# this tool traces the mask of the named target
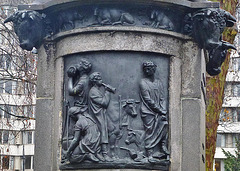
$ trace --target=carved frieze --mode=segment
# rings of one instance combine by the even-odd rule
[[[222,41],[221,35],[225,27],[232,27],[237,20],[229,13],[221,9],[213,8],[202,9],[187,14],[174,8],[170,9],[170,8],[167,9],[159,7],[153,8],[152,6],[130,5],[128,7],[121,5],[116,6],[112,5],[84,5],[86,6],[76,7],[56,12],[47,12],[46,14],[34,11],[20,11],[9,17],[5,22],[13,21],[15,31],[19,37],[20,45],[23,49],[30,50],[34,47],[39,47],[42,43],[44,37],[48,37],[62,31],[65,31],[77,28],[87,27],[122,26],[146,27],[158,29],[163,29],[171,31],[178,32],[192,36],[201,48],[208,50],[209,54],[209,61],[207,65],[207,72],[211,75],[218,75],[221,71],[221,64],[224,62],[226,55],[228,49],[235,49],[235,47],[229,43]],[[36,33],[35,30],[39,30]]]
[[[147,27],[159,29],[164,29],[179,32],[181,31],[180,25],[177,25],[184,14],[180,14],[176,15],[172,13],[173,9],[155,8],[148,6],[139,6],[129,5],[128,7],[121,5],[116,6],[114,5],[86,5],[84,6],[76,7],[59,11],[48,12],[24,11],[20,11],[8,18],[5,22],[13,21],[15,30],[20,40],[21,46],[23,49],[30,50],[34,47],[39,47],[45,37],[50,37],[55,34],[59,32],[70,30],[77,28],[91,27],[108,26],[126,26]],[[38,30],[37,35],[33,34],[34,30]]]
[[[167,170],[170,163],[170,158],[168,136],[168,94],[167,90],[168,82],[169,59],[163,56],[159,56],[141,53],[122,53],[114,54],[114,59],[111,57],[114,53],[95,53],[86,55],[75,55],[65,59],[65,106],[63,122],[62,155],[62,162],[61,169],[95,168],[134,168],[157,169]],[[108,60],[109,65],[103,62]],[[125,56],[131,56],[131,60]]]

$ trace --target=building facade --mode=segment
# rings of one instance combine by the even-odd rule
[[[35,110],[35,97],[36,67],[37,57],[28,52],[22,50],[18,45],[18,41],[12,29],[12,25],[3,23],[5,19],[17,10],[17,6],[20,1],[8,0],[3,0],[0,5],[0,82],[0,170],[23,170],[28,171],[33,170],[34,164],[33,165],[34,150]]]
[[[240,28],[240,11],[238,7],[236,14],[237,20],[237,27],[238,33],[235,39],[235,46],[237,47],[237,51],[232,51],[229,68],[226,80],[225,88],[224,93],[224,99],[220,116],[219,120],[219,124],[217,132],[217,139],[215,156],[214,171],[224,171],[224,160],[226,157],[222,151],[222,149],[229,152],[234,155],[236,148],[236,139],[239,139],[240,131],[240,32],[239,34]]]

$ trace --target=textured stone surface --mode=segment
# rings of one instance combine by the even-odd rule
[[[169,55],[180,56],[181,50],[181,39],[190,39],[189,37],[177,33],[173,33],[168,31],[161,31],[153,33],[153,29],[129,29],[131,32],[127,31],[128,28],[118,30],[114,32],[110,26],[109,28],[102,28],[99,31],[98,28],[89,28],[85,30],[79,29],[80,32],[76,31],[72,31],[66,32],[69,34],[61,35],[55,39],[63,38],[57,43],[57,48],[58,50],[56,56],[62,56],[79,52],[96,51],[107,50],[128,51],[153,52],[165,54]],[[65,38],[63,36],[69,36]]]
[[[54,44],[48,46],[44,45],[39,49],[38,80],[37,105],[36,144],[35,171],[53,171],[57,170],[60,163],[61,155],[61,139],[63,103],[63,96],[64,92],[63,85],[64,58],[68,58],[71,54],[91,54],[83,52],[90,52],[92,53],[101,51],[114,53],[114,51],[143,52],[152,52],[161,55],[165,55],[170,58],[169,95],[169,147],[171,152],[170,161],[171,159],[170,171],[188,171],[197,168],[201,171],[205,170],[202,160],[202,153],[204,156],[204,150],[201,145],[205,142],[205,120],[204,109],[205,105],[201,88],[201,81],[203,81],[203,76],[202,71],[205,71],[205,62],[203,52],[191,41],[189,37],[167,31],[153,29],[126,27],[122,28],[118,27],[107,27],[102,30],[97,28],[92,28],[78,29],[58,34],[55,38],[57,50],[55,54]],[[146,171],[137,169],[101,169],[97,171]]]
[[[181,137],[182,133],[182,129],[178,129],[182,127],[182,123],[181,102],[181,66],[182,62],[180,58],[176,57],[171,57],[170,63],[170,67],[169,96],[169,132],[170,137],[169,142],[171,142],[170,146],[171,156],[171,161],[172,161],[171,165],[171,169],[174,171],[180,171],[181,169],[181,165],[182,145],[182,139]]]
[[[135,169],[93,169],[89,170],[85,169],[81,171],[162,171],[160,170],[149,170]],[[61,170],[64,171],[68,171],[66,170]],[[74,171],[78,171],[76,170],[71,170]]]
[[[53,169],[51,170],[56,170],[60,169],[58,167],[60,164],[60,160],[59,160],[61,157],[60,150],[58,150],[62,148],[60,146],[61,142],[59,140],[61,139],[62,127],[62,121],[63,103],[63,94],[62,92],[64,83],[63,82],[63,73],[64,69],[63,58],[58,58],[57,60],[56,58],[55,64],[56,68],[55,69],[55,80],[58,84],[55,85],[55,93],[54,110],[53,115],[54,113],[53,120],[53,136],[54,134],[53,143]]]
[[[53,149],[52,138],[54,138],[53,132],[53,103],[54,105],[53,99],[40,98],[42,99],[37,99],[36,106],[36,119],[35,140],[35,144],[34,169],[38,171],[48,171],[52,170],[52,166],[53,162],[52,155]]]
[[[201,86],[200,82],[202,74],[201,73],[201,54],[197,44],[194,43],[190,41],[186,41],[188,42],[184,43],[182,49],[183,51],[182,56],[183,54],[182,69],[182,95],[185,97],[193,97],[200,98],[201,96]]]
[[[187,99],[182,99],[182,106],[183,120],[182,131],[183,129],[182,136],[182,143],[183,147],[182,162],[182,171],[193,169],[196,171],[203,171],[205,170],[204,165],[205,167],[205,164],[202,160],[202,155],[204,155],[202,149],[202,143],[206,144],[205,143],[204,138],[202,138],[203,134],[205,134],[205,127],[203,127],[205,124],[202,125],[202,121],[204,120],[204,111],[205,111],[202,105],[202,101],[201,99],[193,98],[185,98]]]
[[[54,73],[55,69],[53,60],[49,60],[44,48],[43,47],[39,50],[38,71],[38,81],[37,83],[38,87],[37,91],[36,108],[36,113],[35,146],[34,169],[38,171],[44,170],[48,171],[52,170],[53,164],[53,160],[52,156],[54,151],[54,146],[53,142],[54,136],[53,132],[54,128],[54,99]]]
[[[46,53],[46,49],[42,46],[38,51],[39,58],[38,59],[38,70],[37,89],[37,97],[41,98],[44,97],[53,98],[54,94],[54,74],[55,72],[54,55],[50,56],[49,57]]]
[[[192,163],[194,163],[194,170],[199,171],[205,171],[205,106],[204,93],[205,89],[204,85],[205,79],[205,60],[204,51],[199,49],[195,44],[191,42],[187,42],[183,47],[185,55],[183,59],[182,74],[182,117],[182,146],[183,150],[182,157],[182,170],[186,170],[193,169]]]
[[[157,5],[164,4],[169,3],[169,4],[182,6],[194,8],[219,7],[219,4],[215,2],[207,2],[204,0],[192,0],[192,2],[187,0],[150,0],[147,2],[144,3],[147,4],[159,4]],[[47,8],[54,5],[59,5],[63,4],[67,2],[70,3],[76,1],[74,0],[36,0],[30,5],[23,5],[19,6],[19,9],[23,9],[40,10]],[[127,0],[111,0],[111,2],[119,3],[128,3],[129,5],[129,1]],[[132,0],[131,3],[142,3],[142,0]],[[89,3],[88,1],[80,1],[79,4],[89,4]],[[100,1],[96,0],[92,0],[90,3],[94,3],[98,3]],[[103,0],[100,2],[104,3],[109,2],[109,0]],[[74,5],[77,3],[71,3]]]

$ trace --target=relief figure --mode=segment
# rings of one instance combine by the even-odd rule
[[[73,108],[85,106],[87,107],[88,103],[88,93],[89,87],[88,89],[89,79],[87,74],[91,71],[92,66],[91,63],[84,59],[81,59],[79,63],[75,65],[70,66],[67,71],[68,79],[68,92],[70,96],[73,96],[73,100],[74,104],[70,108],[70,104],[67,100],[66,113],[63,119],[64,123],[63,124],[63,149],[67,149],[69,145],[69,140],[73,139],[74,137],[74,126],[77,122],[71,118],[70,115],[69,110],[70,112],[72,107]]]
[[[100,131],[100,138],[101,150],[102,156],[100,155],[97,157],[102,161],[113,161],[108,155],[108,146],[109,142],[108,127],[108,123],[106,113],[106,109],[107,109],[110,102],[111,97],[110,94],[114,92],[114,88],[113,88],[108,85],[103,84],[102,78],[100,73],[98,72],[93,72],[89,77],[90,83],[92,86],[89,92],[89,107],[92,115],[96,121],[96,123]],[[103,86],[105,90],[101,90]]]
[[[162,12],[157,10],[153,10],[151,13],[151,17],[150,18],[153,22],[152,21],[151,27],[164,29],[168,30],[172,30],[170,31],[174,30],[174,26],[171,20]]]
[[[167,112],[165,104],[165,98],[163,91],[163,86],[160,80],[155,78],[156,65],[151,61],[147,61],[143,63],[143,72],[146,78],[141,79],[140,84],[140,89],[141,109],[140,107],[141,113],[141,117],[143,122],[145,133],[145,148],[147,152],[148,161],[152,163],[158,162],[160,158],[166,157],[169,153],[167,148],[168,134],[168,124],[166,116]],[[159,147],[161,152],[155,150],[157,146]]]
[[[135,23],[134,19],[132,15],[126,12],[116,9],[110,9],[102,8],[104,9],[95,8],[94,12],[94,16],[96,17],[97,24],[104,25],[118,25],[116,24],[125,25],[133,25]]]
[[[87,74],[91,71],[92,65],[91,63],[84,59],[82,59],[78,65],[72,66],[68,69],[67,73],[69,78],[68,83],[68,89],[69,95],[74,96],[76,101],[74,103],[75,106],[82,105],[87,105],[88,103],[88,92],[89,88],[88,87],[89,83],[89,79]]]
[[[127,99],[121,100],[121,95],[119,95],[119,101],[110,101],[108,108],[106,112],[108,125],[108,131],[109,139],[110,153],[112,158],[114,159],[118,159],[119,151],[119,141],[122,137],[125,131],[126,131],[131,128],[130,127],[132,123],[130,118],[136,118],[137,114],[137,106],[140,102],[134,99]]]
[[[75,21],[80,20],[84,19],[83,18],[83,16],[76,10],[69,10],[71,11],[66,11],[59,13],[57,20],[58,19],[59,30],[62,31],[70,29],[74,29],[75,27]]]
[[[69,109],[69,114],[72,119],[76,121],[76,123],[74,127],[74,137],[70,144],[69,148],[66,152],[66,158],[68,162],[73,163],[79,163],[85,160],[88,160],[93,162],[97,162],[100,160],[96,157],[100,150],[100,132],[95,121],[94,120],[87,112],[87,106],[84,106],[80,107],[73,107]]]

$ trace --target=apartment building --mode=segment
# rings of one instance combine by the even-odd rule
[[[229,70],[227,75],[224,95],[224,99],[220,116],[219,120],[219,124],[217,132],[217,138],[214,167],[215,171],[224,171],[224,160],[226,157],[222,151],[222,149],[229,152],[234,155],[236,148],[236,139],[239,139],[240,135],[240,32],[236,36],[234,45],[237,47],[237,51],[233,51],[231,55]],[[240,31],[240,12],[239,7],[236,14],[238,22],[237,21],[238,32]]]
[[[35,119],[34,121],[35,113],[35,93],[36,85],[35,87],[36,75],[36,65],[37,57],[28,52],[22,50],[18,45],[18,41],[13,33],[11,24],[3,25],[3,20],[17,10],[17,6],[20,1],[9,0],[5,0],[0,2],[0,77],[0,170],[13,170],[18,171],[22,170],[29,171],[33,170],[34,166],[33,160],[34,154],[34,139]]]

